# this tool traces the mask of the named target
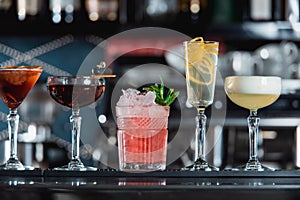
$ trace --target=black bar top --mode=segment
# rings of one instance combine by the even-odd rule
[[[86,200],[95,199],[170,199],[174,200],[181,199],[240,199],[244,200],[273,199],[300,199],[300,170],[285,170],[260,172],[250,171],[215,171],[211,172],[199,171],[189,171],[171,170],[142,173],[131,173],[114,170],[82,171],[72,171],[68,172],[64,171],[43,170],[37,169],[32,171],[0,171],[0,199],[44,199],[54,200],[61,199],[71,199],[73,200],[82,199]]]

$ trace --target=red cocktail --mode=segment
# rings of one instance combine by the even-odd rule
[[[166,167],[167,141],[168,135],[167,125],[168,127],[169,106],[163,106],[155,105],[149,106],[138,105],[134,106],[117,106],[116,108],[118,129],[119,157],[120,169],[124,171],[147,171],[164,170]]]
[[[17,113],[17,109],[19,105],[20,105],[34,85],[39,78],[42,72],[42,67],[38,66],[8,66],[0,69],[0,96],[2,100],[7,106],[10,109],[9,114],[7,117],[8,123],[8,127],[9,137],[11,144],[10,158],[3,167],[3,169],[24,170],[25,168],[22,163],[18,160],[17,153],[17,137],[19,120],[19,116]]]
[[[39,67],[27,67],[23,66],[21,67],[9,67],[1,68],[0,71],[0,95],[4,103],[11,109],[17,108],[22,102],[32,88],[33,87],[40,76],[42,69]]]
[[[120,170],[124,171],[141,172],[160,170],[164,170],[166,166],[167,143],[168,133],[167,127],[168,127],[169,106],[163,106],[159,105],[154,102],[155,96],[154,92],[149,92],[146,94],[140,94],[135,90],[129,89],[124,91],[116,106],[116,111],[118,131],[119,164]]]

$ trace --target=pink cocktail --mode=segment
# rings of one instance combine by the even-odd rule
[[[166,167],[166,162],[167,144],[168,132],[167,128],[168,126],[169,106],[162,106],[151,103],[137,103],[133,104],[132,102],[127,105],[117,104],[116,109],[118,132],[119,163],[120,170],[125,171],[147,171],[164,170]]]

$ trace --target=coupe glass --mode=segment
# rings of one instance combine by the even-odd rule
[[[105,83],[103,78],[99,78],[90,76],[49,76],[47,80],[47,88],[50,95],[56,102],[64,106],[68,107],[72,109],[72,114],[70,117],[70,121],[72,124],[72,131],[71,140],[72,144],[71,157],[71,161],[65,166],[54,168],[54,170],[62,170],[87,171],[96,170],[96,168],[90,167],[86,167],[82,162],[79,156],[80,129],[81,125],[81,117],[79,114],[80,108],[91,104],[99,99],[103,93],[105,89]]]
[[[249,161],[240,169],[245,170],[257,170],[255,171],[273,170],[273,169],[262,165],[258,159],[257,153],[258,147],[258,143],[259,123],[260,119],[257,114],[258,109],[263,108],[272,104],[277,100],[281,93],[281,78],[273,76],[231,76],[225,78],[225,91],[229,99],[233,102],[239,106],[250,110],[250,114],[248,118],[247,117],[249,132]]]
[[[17,139],[19,120],[19,116],[17,110],[19,106],[23,101],[29,92],[33,87],[40,76],[42,72],[42,67],[38,66],[7,66],[0,69],[0,95],[2,100],[9,109],[9,113],[7,117],[8,125],[8,130],[10,145],[10,156],[8,160],[5,164],[1,166],[1,169],[10,170],[18,170],[33,169],[33,167],[25,167],[18,158],[17,153]]]
[[[185,68],[187,89],[188,101],[191,105],[197,109],[196,123],[195,140],[195,156],[194,163],[190,166],[184,167],[183,170],[191,170],[189,171],[203,170],[207,171],[218,170],[218,168],[208,164],[206,157],[206,150],[205,152],[206,144],[206,122],[207,118],[205,114],[205,109],[212,104],[214,96],[215,84],[216,73],[216,69],[218,57],[218,53],[219,43],[214,41],[202,41],[193,40],[191,41],[187,41],[183,43],[184,49]]]

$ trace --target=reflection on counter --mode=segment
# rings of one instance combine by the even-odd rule
[[[242,188],[250,188],[253,186],[257,186],[261,188],[275,187],[279,188],[282,186],[292,185],[296,186],[300,184],[299,175],[299,171],[295,170],[271,171],[260,172],[246,171],[215,171],[209,172],[199,171],[199,172],[171,170],[153,172],[147,173],[128,173],[116,170],[102,170],[86,172],[62,172],[46,170],[44,171],[36,170],[35,172],[29,171],[14,173],[0,171],[0,186],[15,186],[19,185],[30,186],[38,185],[53,188],[65,188],[63,187],[76,188],[82,186],[89,188],[100,188],[104,187],[113,189],[138,188],[161,188],[159,189],[183,186],[189,187],[196,186],[193,188],[217,188],[221,189],[227,186],[232,186]]]
[[[166,184],[166,179],[164,178],[159,178],[155,179],[151,178],[120,178],[118,184],[120,186],[165,186]]]

